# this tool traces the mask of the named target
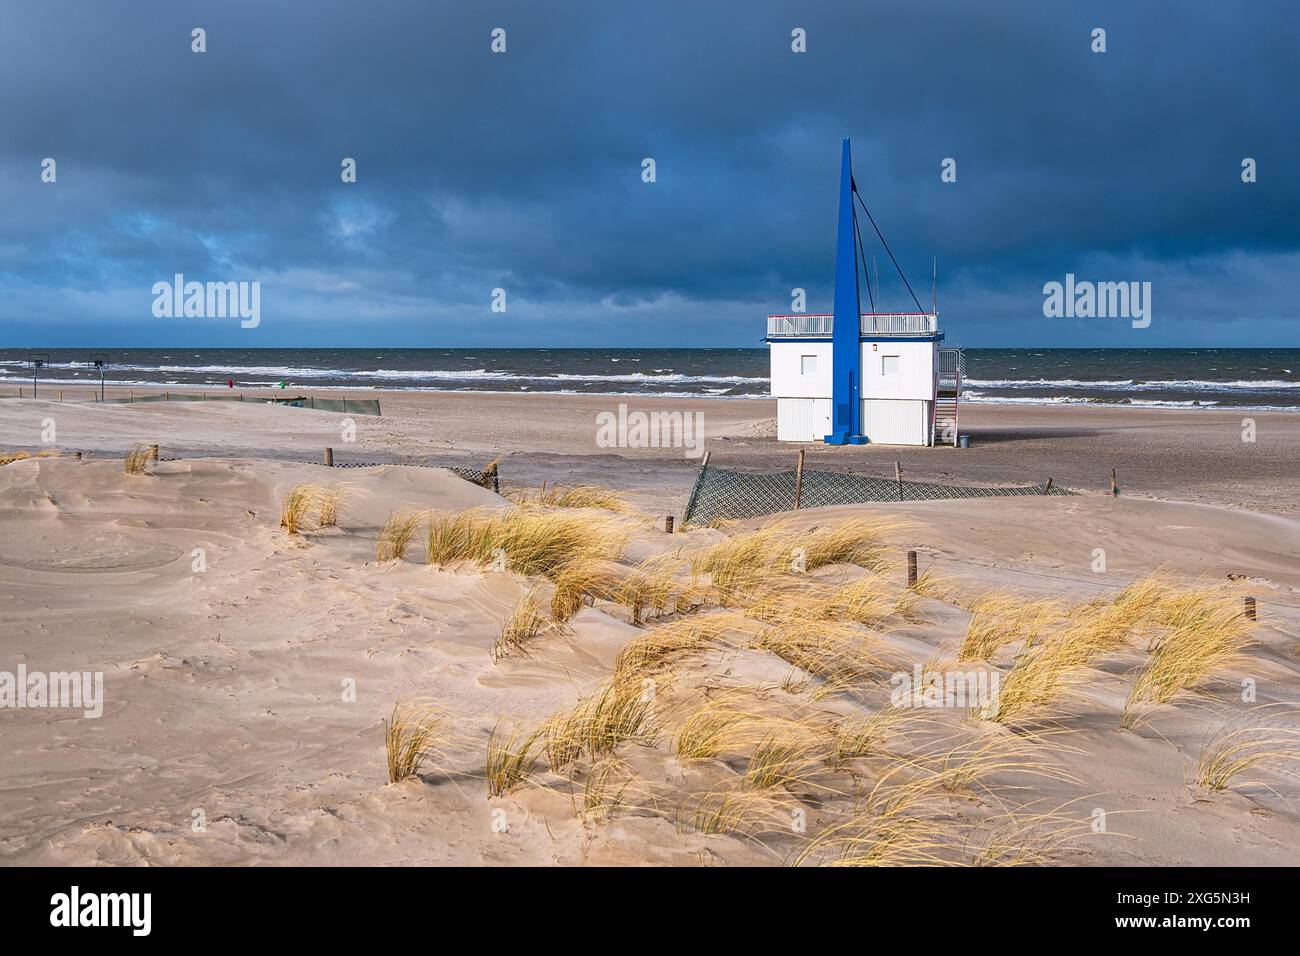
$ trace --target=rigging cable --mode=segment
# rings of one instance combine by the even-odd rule
[[[899,275],[913,299],[919,314],[926,314],[907,280],[891,250],[857,190],[855,181],[852,186],[852,192],[862,207],[895,267]]]
[[[864,246],[863,246],[856,209],[853,209],[853,223],[858,247],[859,255],[866,280],[871,310],[874,313],[876,309],[870,274],[866,267]]]

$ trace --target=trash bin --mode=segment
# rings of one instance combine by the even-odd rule
[[[958,446],[962,449],[967,449],[969,446],[969,434],[963,434],[958,436]]]

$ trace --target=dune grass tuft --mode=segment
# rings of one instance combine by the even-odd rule
[[[146,474],[146,467],[152,459],[152,451],[148,446],[137,444],[125,454],[124,463],[125,472],[130,475],[141,475]]]
[[[337,525],[339,509],[344,496],[344,489],[337,487],[329,487],[313,484],[300,484],[290,490],[282,501],[279,526],[290,534],[297,535],[308,529],[314,514],[316,528]]]
[[[1260,783],[1261,781],[1239,778],[1256,768],[1271,767],[1275,772],[1294,777],[1300,776],[1300,728],[1280,725],[1276,718],[1248,714],[1246,718],[1229,722],[1207,737],[1195,767],[1195,780],[1198,785],[1217,791]]]
[[[0,452],[0,466],[23,460],[56,457],[61,457],[62,452],[57,449],[49,448],[39,450],[34,454],[26,451],[8,452]]]
[[[728,705],[726,701],[714,701],[706,702],[688,716],[679,729],[672,748],[679,757],[689,760],[700,760],[717,758],[736,739],[738,727],[746,720],[745,713]]]
[[[280,516],[280,527],[292,535],[298,535],[308,528],[313,511],[319,516],[322,500],[329,498],[336,494],[336,490],[313,484],[300,484],[291,489],[282,501]],[[337,501],[334,505],[334,514],[337,515]]]
[[[582,793],[581,816],[588,820],[606,820],[611,813],[624,805],[625,795],[630,785],[630,770],[624,762],[613,756],[609,756],[594,762],[588,771]]]
[[[680,618],[654,626],[622,647],[615,658],[615,675],[621,679],[640,679],[657,677],[669,672],[673,666],[685,657],[715,648],[748,646],[757,634],[760,625],[736,612],[725,611]]]
[[[832,564],[852,564],[876,571],[886,571],[893,565],[884,548],[885,537],[904,526],[898,519],[874,518],[854,518],[807,530],[795,529],[786,521],[777,521],[753,531],[736,533],[696,554],[692,561],[692,571],[697,575],[708,574],[714,587],[731,594],[731,603],[735,603],[737,594],[756,587],[780,574],[809,572]]]
[[[430,522],[427,549],[429,564],[444,567],[463,562],[491,565],[504,558],[506,569],[525,576],[545,576],[552,579],[566,566],[578,560],[615,560],[621,553],[628,535],[626,526],[613,517],[540,512],[513,508],[505,511],[472,510],[463,512],[434,514]]]
[[[318,491],[316,506],[318,527],[332,527],[337,525],[339,511],[344,495],[343,489],[338,487],[321,487]]]
[[[510,493],[507,497],[518,505],[528,507],[595,508],[621,513],[631,510],[623,496],[610,489],[592,485],[578,485],[565,487],[556,485],[532,491],[522,490]]]
[[[419,512],[391,513],[381,528],[376,541],[376,560],[382,562],[405,560],[420,523],[424,515]]]
[[[1238,599],[1232,595],[1206,590],[1188,590],[1166,598],[1156,609],[1158,620],[1167,630],[1158,638],[1146,663],[1137,673],[1126,701],[1121,726],[1130,728],[1139,724],[1146,708],[1168,702],[1182,691],[1197,688],[1209,682],[1216,674],[1241,664],[1255,628],[1256,623],[1245,617]]]
[[[752,790],[780,788],[809,788],[817,786],[815,778],[826,770],[830,754],[825,737],[814,733],[808,723],[790,720],[786,725],[769,731],[757,744],[747,764],[742,781],[743,786]]]
[[[854,625],[833,621],[821,621],[793,617],[773,622],[762,629],[753,647],[769,652],[811,675],[833,683],[837,689],[845,689],[869,679],[882,663],[872,646],[871,638]]]
[[[439,753],[446,737],[447,720],[441,711],[431,705],[416,703],[397,703],[394,707],[389,718],[384,722],[389,782],[394,783],[418,774],[424,762]]]
[[[594,759],[613,753],[625,741],[653,742],[659,730],[653,711],[653,702],[638,681],[616,679],[606,682],[591,694],[581,699],[572,710],[552,716],[543,726],[542,732],[546,754],[552,770],[559,771],[583,754]]]
[[[865,717],[842,721],[831,728],[831,763],[836,766],[842,766],[852,760],[872,756],[879,756],[885,753],[891,738],[903,732],[904,727],[910,722],[917,719],[915,709],[891,707],[879,710]]]
[[[551,615],[554,620],[561,623],[569,621],[583,606],[593,603],[596,599],[612,600],[619,591],[623,575],[619,567],[606,559],[580,557],[558,568],[553,577],[554,588],[551,604]]]
[[[535,588],[530,590],[515,607],[505,622],[492,650],[492,660],[498,661],[513,652],[525,650],[528,644],[548,627],[548,621],[543,611],[543,604]]]
[[[678,581],[679,570],[676,555],[658,555],[643,561],[625,574],[610,598],[613,602],[626,607],[631,611],[634,624],[641,624],[647,616],[663,614],[670,606],[682,611],[699,606],[706,598],[693,583]]]
[[[540,730],[503,732],[499,723],[490,734],[487,746],[485,773],[489,797],[499,797],[509,793],[525,781],[536,768],[535,750],[541,738]]]
[[[717,789],[684,800],[677,811],[679,829],[687,829],[705,835],[740,833],[752,837],[767,834],[792,833],[792,811],[799,803],[783,791],[767,789],[756,790],[732,789]]]
[[[1065,609],[1059,602],[1050,600],[1027,600],[1023,597],[1003,592],[998,592],[978,598],[970,608],[972,616],[968,626],[958,655],[960,660],[991,660],[998,649],[1006,645],[1019,642],[1030,644],[1037,642],[1064,620]]]

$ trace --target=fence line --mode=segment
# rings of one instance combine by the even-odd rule
[[[186,391],[176,392],[166,392],[136,396],[132,392],[126,397],[105,398],[102,402],[98,397],[87,399],[68,399],[67,404],[132,404],[218,401],[267,404],[285,407],[293,407],[335,412],[381,416],[381,407],[379,399],[333,398],[319,398],[309,395],[290,398],[258,397],[249,398],[242,393],[219,392],[214,393]],[[24,398],[24,388],[20,386],[18,398]],[[59,391],[59,402],[64,402],[63,392]],[[12,398],[12,396],[0,396],[0,398]]]
[[[794,509],[851,504],[981,497],[1045,495],[1060,496],[1074,493],[1054,485],[1050,478],[1045,484],[1005,487],[946,484],[905,480],[900,468],[889,478],[839,472],[815,471],[800,468],[772,473],[742,473],[711,466],[706,455],[691,492],[683,520],[683,525],[706,525],[718,520],[754,518]]]
[[[277,457],[270,460],[299,464],[305,464],[328,468],[352,469],[374,467],[385,465],[398,465],[412,467],[436,468],[448,471],[469,482],[499,493],[499,475],[497,465],[493,463],[481,469],[452,466],[430,461],[404,460],[378,461],[333,461],[331,455],[331,463],[316,459],[285,457]],[[229,455],[181,455],[177,456],[162,456],[157,460],[171,462],[193,460],[200,460],[233,457]]]

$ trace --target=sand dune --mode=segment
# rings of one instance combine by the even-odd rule
[[[1192,779],[1207,733],[1259,706],[1290,720],[1300,677],[1300,535],[1294,518],[1182,502],[1093,496],[915,503],[800,512],[795,521],[806,533],[854,517],[907,520],[881,541],[891,563],[912,547],[934,583],[912,610],[851,631],[878,663],[846,686],[806,669],[776,644],[718,642],[686,655],[656,678],[652,709],[659,732],[554,774],[540,755],[531,777],[505,795],[489,799],[483,772],[490,734],[535,728],[604,685],[627,645],[712,608],[634,622],[628,607],[602,598],[497,662],[491,654],[505,620],[540,578],[469,566],[438,569],[424,564],[422,536],[404,562],[377,563],[374,540],[393,512],[509,508],[508,502],[441,469],[393,465],[347,470],[254,457],[161,461],[145,476],[126,475],[118,458],[24,460],[0,467],[0,670],[104,672],[103,717],[38,707],[3,712],[6,758],[0,766],[0,861],[11,863],[198,864],[777,864],[797,861],[901,764],[927,764],[952,750],[954,766],[1003,748],[1053,764],[1049,777],[1014,768],[975,772],[926,791],[924,813],[954,848],[954,862],[979,862],[1002,821],[1054,809],[1073,824],[1059,845],[1022,827],[1017,838],[1063,864],[1295,864],[1300,837],[1297,789],[1284,761],[1266,763],[1228,789],[1212,792]],[[691,714],[726,701],[818,752],[835,733],[889,709],[892,674],[954,659],[972,615],[962,595],[1002,591],[1076,606],[1103,597],[1162,566],[1180,582],[1259,599],[1260,621],[1245,661],[1206,686],[1150,708],[1141,726],[1120,730],[1126,695],[1150,648],[1138,635],[1091,662],[1074,694],[1049,716],[1059,734],[1027,752],[1024,733],[953,708],[933,710],[842,768],[788,769],[797,779],[754,789],[755,740],[700,760],[681,756],[677,740]],[[103,433],[210,441],[240,429],[282,428],[281,449],[320,440],[309,412],[261,407],[140,406],[77,411]],[[664,535],[651,519],[682,499],[671,462],[628,473],[614,457],[600,474],[649,512],[615,517],[627,530],[623,564],[705,548],[745,529]],[[432,700],[449,721],[442,753],[416,777],[388,785],[382,721],[398,701]],[[343,487],[339,524],[292,537],[278,526],[283,496],[302,482]],[[745,793],[740,825],[728,832],[700,832],[718,794]],[[599,771],[608,771],[622,797],[609,813],[583,807]],[[860,567],[835,562],[807,576],[828,588],[863,578]],[[900,564],[880,569],[880,593],[892,601],[904,592]],[[1005,674],[1017,658],[1011,645],[981,668]],[[1106,572],[1093,571],[1094,548],[1106,549]],[[1242,680],[1254,681],[1256,700],[1242,703]],[[607,512],[569,511],[595,523]]]

